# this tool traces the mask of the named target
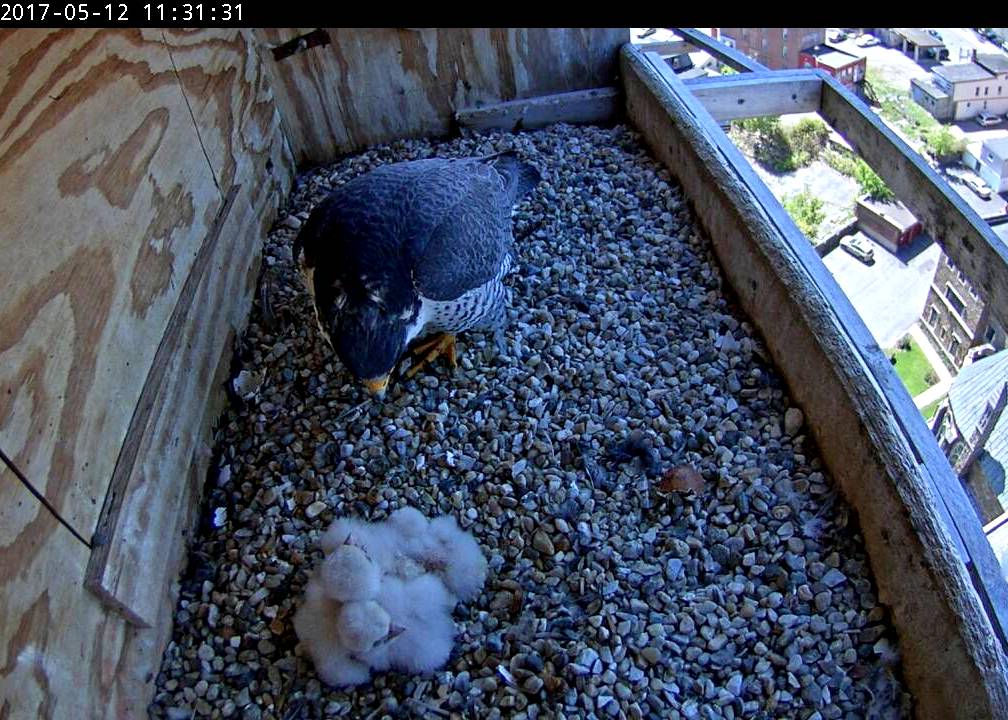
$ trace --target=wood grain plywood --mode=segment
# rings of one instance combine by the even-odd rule
[[[270,81],[262,64],[257,40],[250,29],[215,29],[211,30],[164,30],[163,35],[217,184],[226,193],[233,185],[240,184],[254,211],[262,214],[266,221],[271,222],[279,205],[289,193],[294,174],[293,156],[283,135]]]
[[[28,522],[10,527],[5,507],[0,516],[0,575],[7,579],[0,600],[0,621],[4,630],[4,640],[0,645],[0,718],[14,720],[24,718],[143,718],[152,690],[151,682],[172,624],[170,612],[160,618],[158,630],[137,632],[119,615],[108,612],[95,597],[81,589],[80,581],[88,555],[87,550],[20,486],[6,498],[19,510],[17,518]],[[27,533],[38,539],[30,556],[19,551],[17,539]]]
[[[409,28],[347,29],[327,28],[330,41],[277,61],[268,50],[306,33],[311,29],[272,29],[255,31],[263,43],[264,64],[274,77],[274,91],[288,139],[298,165],[325,163],[346,152],[397,138],[446,135],[451,131],[455,111],[521,98],[613,85],[617,72],[617,52],[621,44],[629,40],[629,29],[551,28],[511,29],[462,28]]]
[[[113,31],[60,30],[11,32],[0,39],[0,186],[5,187],[5,201],[0,207],[0,248],[5,260],[0,266],[0,363],[0,448],[85,538],[93,531],[134,407],[183,282],[221,202],[195,130],[161,33],[135,30]],[[6,469],[0,483],[1,503],[17,484]],[[20,538],[22,552],[30,555],[38,537]]]
[[[171,322],[141,400],[144,420],[131,429],[131,450],[123,452],[110,493],[116,495],[99,525],[100,544],[96,544],[88,570],[88,586],[137,625],[153,627],[171,586],[180,571],[210,457],[212,423],[224,406],[223,382],[229,365],[233,338],[245,328],[260,264],[236,262],[235,258],[258,258],[260,217],[252,210],[248,194],[234,187],[216,226],[206,242],[197,265],[187,280],[178,309]]]

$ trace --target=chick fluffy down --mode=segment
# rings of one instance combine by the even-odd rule
[[[367,664],[351,657],[349,651],[342,646],[338,637],[336,619],[341,605],[327,596],[320,582],[313,578],[308,584],[303,602],[293,619],[293,626],[303,646],[313,660],[320,679],[332,686],[358,685],[370,680],[370,670]]]

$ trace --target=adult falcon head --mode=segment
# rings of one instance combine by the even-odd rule
[[[500,328],[505,317],[508,293],[501,281],[512,265],[511,211],[515,203],[541,180],[538,171],[511,151],[484,158],[432,159],[396,163],[380,167],[341,186],[313,210],[295,242],[294,251],[313,297],[320,331],[349,370],[372,394],[383,395],[393,369],[412,340],[436,333],[426,360],[450,349],[450,362],[454,363],[454,335],[473,328]]]

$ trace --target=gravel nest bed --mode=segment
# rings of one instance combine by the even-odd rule
[[[261,279],[249,326],[236,351],[233,399],[216,432],[217,449],[150,715],[155,718],[230,717],[252,720],[336,717],[888,718],[908,716],[910,700],[901,683],[894,631],[878,601],[856,521],[828,475],[757,335],[730,297],[708,245],[697,233],[682,193],[631,129],[557,126],[537,132],[398,142],[375,148],[302,176],[266,245]],[[489,334],[461,335],[457,371],[438,365],[392,387],[383,404],[366,403],[319,336],[308,295],[291,259],[291,243],[311,207],[334,187],[382,163],[433,156],[469,156],[512,148],[540,169],[544,180],[514,214],[517,260],[506,352],[499,355]],[[290,625],[309,572],[322,556],[316,541],[334,517],[345,515],[379,520],[405,504],[432,516],[450,512],[478,540],[491,566],[480,597],[456,608],[457,642],[446,668],[427,677],[377,673],[371,683],[345,692],[320,684]],[[686,465],[701,473],[701,493],[658,492],[665,469]]]

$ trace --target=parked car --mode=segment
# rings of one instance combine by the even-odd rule
[[[837,29],[832,29],[827,32],[827,39],[831,42],[839,42],[847,39],[848,35],[844,31]]]
[[[942,36],[937,30],[933,29],[928,29],[927,31],[931,36],[940,41],[944,43]]]
[[[846,251],[863,262],[870,265],[874,263],[874,250],[870,241],[862,235],[852,235],[841,238],[840,242],[840,246]]]
[[[966,177],[962,179],[966,185],[977,195],[981,198],[986,200],[991,198],[991,189],[983,182],[971,177]]]
[[[1004,120],[1001,116],[985,111],[980,111],[976,117],[976,122],[981,126],[986,127],[999,124]]]
[[[856,45],[863,48],[875,46],[880,44],[880,41],[874,36],[870,34],[863,34],[854,41]]]

